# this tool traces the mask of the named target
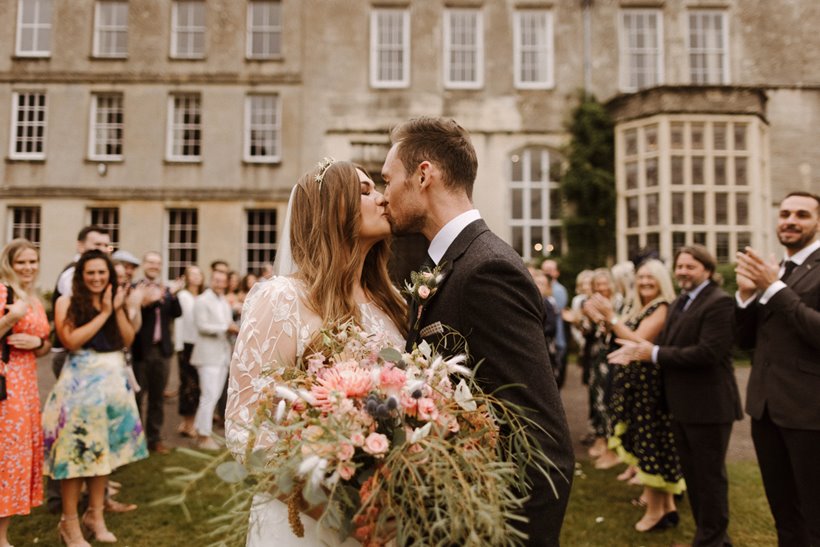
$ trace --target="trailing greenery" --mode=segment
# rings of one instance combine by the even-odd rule
[[[580,103],[573,111],[567,128],[572,137],[567,149],[568,167],[561,180],[561,190],[567,206],[564,222],[568,252],[561,260],[561,266],[566,275],[564,284],[572,288],[572,281],[579,271],[611,264],[615,254],[615,209],[616,199],[614,165],[614,125],[603,105],[592,96],[580,95]]]

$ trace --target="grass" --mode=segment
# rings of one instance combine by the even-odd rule
[[[108,526],[120,539],[117,545],[127,547],[200,546],[208,543],[201,536],[209,527],[204,521],[220,513],[220,505],[226,497],[226,490],[215,477],[188,505],[194,521],[187,521],[179,507],[170,506],[150,506],[151,501],[174,494],[175,490],[164,482],[164,468],[172,466],[200,467],[201,463],[184,454],[174,452],[165,456],[156,456],[125,467],[111,477],[123,483],[122,500],[137,503],[141,506],[133,513],[107,515]],[[668,546],[671,542],[690,542],[695,531],[687,500],[680,503],[681,524],[677,528],[662,532],[643,534],[634,531],[632,526],[643,513],[628,502],[640,493],[640,487],[622,485],[614,479],[620,469],[603,471],[594,469],[587,461],[579,462],[562,536],[562,545],[570,547],[598,546]],[[771,546],[776,544],[773,522],[767,506],[757,465],[752,462],[729,463],[731,520],[729,533],[737,547]],[[38,507],[31,516],[13,518],[10,533],[11,544],[53,546],[59,545],[56,532],[57,516],[49,514],[44,507]]]

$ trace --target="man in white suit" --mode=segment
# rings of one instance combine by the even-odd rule
[[[224,387],[228,372],[232,349],[228,334],[238,333],[238,327],[233,321],[231,308],[225,297],[228,281],[228,274],[217,269],[211,272],[210,287],[196,298],[194,306],[194,321],[198,334],[190,360],[191,364],[197,368],[201,393],[193,425],[198,435],[197,444],[199,448],[209,450],[219,450],[219,446],[211,437],[214,411]]]

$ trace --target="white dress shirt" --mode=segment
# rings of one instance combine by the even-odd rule
[[[765,305],[776,293],[786,287],[786,284],[778,279],[769,286],[762,293],[758,292],[744,302],[741,300],[739,290],[736,294],[736,302],[741,309],[746,309],[759,295],[759,301],[761,305]],[[785,269],[785,262],[790,261],[794,263],[798,266],[802,265],[808,257],[820,248],[820,239],[815,241],[790,257],[785,256],[781,265],[778,276],[779,278],[783,276]]]
[[[481,215],[477,209],[472,209],[457,216],[448,222],[436,235],[431,242],[427,253],[437,266],[446,252],[461,232],[470,224],[476,220],[480,219]]]

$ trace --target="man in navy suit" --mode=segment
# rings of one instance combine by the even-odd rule
[[[527,546],[557,546],[570,489],[574,459],[565,415],[549,360],[543,325],[542,299],[520,256],[507,244],[491,232],[472,203],[472,190],[477,170],[476,154],[467,132],[454,121],[434,118],[418,118],[399,125],[391,133],[392,145],[382,169],[388,215],[394,234],[422,233],[430,242],[428,252],[430,264],[441,266],[443,276],[436,293],[422,308],[411,313],[408,349],[421,339],[427,340],[445,354],[455,352],[447,343],[452,337],[443,338],[441,328],[454,329],[466,339],[472,365],[480,364],[476,372],[476,381],[489,393],[501,388],[495,395],[527,409],[527,417],[540,427],[531,427],[532,435],[555,465],[550,471],[554,489],[544,475],[533,470],[529,474],[532,487],[524,509],[528,522],[514,524],[528,535]]]

